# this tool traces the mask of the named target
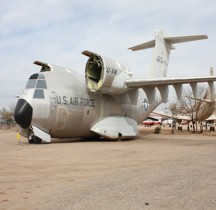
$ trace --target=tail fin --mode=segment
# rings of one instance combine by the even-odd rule
[[[200,35],[184,36],[172,37],[168,36],[165,32],[160,29],[156,32],[155,36],[155,40],[152,40],[148,42],[129,48],[130,50],[135,51],[155,47],[153,58],[150,71],[150,77],[155,78],[159,78],[166,77],[169,60],[170,51],[176,48],[173,44],[175,44],[183,42],[194,41],[209,38],[205,35]]]

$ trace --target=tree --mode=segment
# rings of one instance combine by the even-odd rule
[[[15,124],[14,121],[13,113],[14,109],[14,105],[11,105],[9,109],[3,108],[0,110],[0,120],[1,126],[3,125],[7,125],[8,129],[9,128],[13,125]]]
[[[172,119],[172,133],[174,133],[174,127],[176,130],[176,119],[175,121],[177,114],[178,116],[179,111],[178,106],[178,102],[173,102],[169,105],[169,109]]]
[[[205,101],[209,92],[209,89],[205,90],[207,89],[203,87],[200,87],[197,92],[197,94],[195,98],[191,89],[186,89],[184,92],[184,96],[180,101],[179,99],[180,113],[187,116],[188,116],[192,123],[193,132],[194,134],[197,130],[198,132],[198,120],[200,123],[200,132],[204,131],[203,130],[203,122],[212,110],[212,107],[214,110],[214,103],[215,105],[214,99],[213,101],[211,96],[210,98],[212,99],[207,102],[207,100]]]

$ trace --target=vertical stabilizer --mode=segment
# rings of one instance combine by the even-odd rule
[[[205,39],[209,38],[205,35],[200,35],[184,36],[172,37],[167,35],[164,31],[160,29],[155,34],[155,40],[152,40],[148,42],[129,48],[130,49],[134,51],[155,47],[152,61],[150,71],[150,77],[153,78],[161,78],[166,77],[168,65],[169,61],[170,51],[175,48],[173,44],[204,39]]]
[[[155,37],[155,47],[152,61],[150,69],[149,76],[152,78],[159,78],[166,77],[167,70],[169,59],[170,52],[172,48],[172,44],[168,43],[164,38],[165,34],[162,30],[160,30],[156,32]]]

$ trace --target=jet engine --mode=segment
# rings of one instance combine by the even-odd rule
[[[120,94],[125,92],[128,91],[128,87],[126,86],[125,81],[126,80],[132,77],[132,74],[128,68],[118,62],[106,57],[97,54],[89,51],[83,51],[82,54],[83,54],[89,57],[89,58],[86,64],[85,71],[85,77],[87,86],[91,91],[96,92],[100,92],[110,94]]]

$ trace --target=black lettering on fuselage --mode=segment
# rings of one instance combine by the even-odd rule
[[[67,105],[67,97],[65,96],[63,96],[63,104],[66,105]]]
[[[94,99],[90,99],[91,102],[91,106],[94,107],[95,107],[95,100]]]
[[[117,75],[118,71],[118,70],[111,67],[106,67],[106,73],[114,75]]]
[[[78,98],[76,97],[70,97],[70,105],[73,105],[78,106]]]
[[[95,107],[95,99],[91,98],[83,98],[85,97],[81,98],[75,97],[70,96],[72,97],[62,96],[57,96],[56,99],[56,103],[59,104],[65,105],[76,106],[91,107]]]
[[[93,99],[85,98],[81,98],[80,103],[81,106],[94,107],[95,107],[95,100]]]
[[[57,104],[61,104],[61,96],[57,96],[56,98],[57,100],[56,99]]]

